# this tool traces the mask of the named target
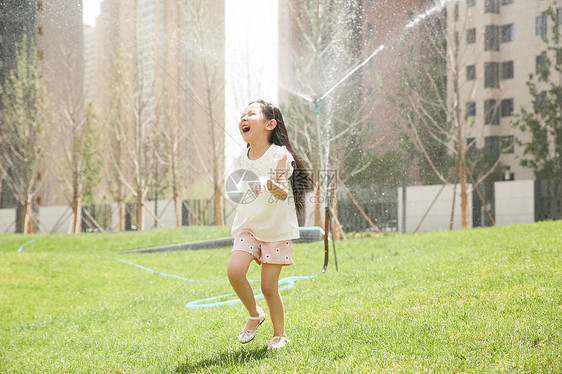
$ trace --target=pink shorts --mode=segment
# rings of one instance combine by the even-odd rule
[[[241,251],[249,253],[253,255],[255,260],[258,264],[266,263],[273,264],[281,264],[286,266],[294,264],[292,257],[292,240],[277,241],[271,242],[258,241],[249,231],[243,231],[234,236],[234,243],[232,251]]]

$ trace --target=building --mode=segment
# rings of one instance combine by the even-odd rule
[[[452,1],[448,7],[448,39],[458,42],[459,87],[461,110],[469,125],[466,130],[467,145],[474,144],[478,147],[500,155],[505,180],[535,179],[533,170],[519,165],[524,148],[513,141],[516,139],[529,141],[529,135],[512,126],[521,107],[532,111],[532,98],[526,85],[529,75],[535,72],[537,64],[546,48],[541,39],[541,33],[546,32],[546,17],[542,14],[549,6],[560,7],[557,1],[485,0]],[[450,73],[453,69],[449,69],[449,79],[453,79]],[[449,42],[449,49],[454,45]]]
[[[97,73],[97,65],[98,61],[97,56],[98,47],[96,30],[94,27],[87,25],[83,25],[84,43],[84,88],[85,106],[91,103],[93,104],[95,100],[96,88],[98,84]]]
[[[0,1],[0,85],[3,85],[15,63],[16,45],[22,41],[23,34],[27,33],[29,40],[34,40],[35,36],[35,27],[36,5],[34,1],[22,1],[14,2]],[[9,208],[15,206],[16,201],[5,180],[2,179],[0,186],[0,208]]]
[[[67,192],[61,178],[61,169],[65,168],[63,158],[64,152],[69,146],[67,142],[68,134],[67,130],[68,120],[65,112],[71,112],[76,116],[84,109],[84,42],[82,18],[82,0],[36,0],[36,35],[37,55],[40,62],[40,66],[45,82],[50,111],[50,117],[49,130],[47,134],[47,144],[52,145],[47,148],[42,167],[44,171],[40,177],[42,185],[39,193],[36,198],[36,205],[63,205],[68,203]]]
[[[400,69],[404,63],[410,62],[404,55],[402,39],[408,31],[406,26],[432,2],[427,0],[389,1],[382,2],[371,0],[366,0],[363,6],[361,17],[361,37],[362,56],[368,57],[384,45],[384,50],[371,58],[363,68],[359,71],[363,88],[362,96],[370,102],[365,108],[366,114],[364,125],[367,134],[374,140],[369,144],[369,149],[379,154],[397,149],[400,135],[394,124],[397,120],[396,105],[390,102],[387,97],[388,94],[394,95],[401,80]],[[419,29],[413,27],[412,33],[421,34]],[[417,42],[423,42],[423,38],[418,38]]]
[[[107,169],[120,164],[120,176],[107,170],[104,176],[105,185],[101,189],[107,193],[113,191],[113,200],[128,200],[132,192],[121,185],[122,179],[144,179],[148,193],[145,198],[155,199],[167,191],[178,198],[216,198],[215,206],[222,211],[223,140],[224,106],[224,1],[200,2],[166,0],[158,1],[104,0],[101,4],[101,9],[96,28],[98,46],[97,79],[95,107],[99,127],[110,156],[106,161]],[[134,141],[154,142],[160,148],[151,155],[129,152],[127,143]],[[125,142],[119,146],[114,135],[117,128],[126,136],[119,137]],[[132,165],[138,162],[142,170],[133,170]],[[137,127],[142,127],[142,138],[135,132]],[[175,182],[172,186],[163,179]]]
[[[3,83],[14,63],[15,47],[22,39],[23,32],[27,32],[30,40],[35,43],[39,65],[46,87],[46,100],[52,109],[52,115],[47,136],[54,136],[59,125],[64,119],[62,101],[69,97],[68,92],[70,88],[80,95],[73,95],[78,101],[75,105],[79,108],[82,99],[83,69],[83,45],[81,0],[36,0],[32,1],[0,1],[0,81]],[[35,200],[37,206],[65,202],[62,191],[58,188],[60,184],[57,174],[60,158],[60,147],[54,146],[48,149],[41,163],[43,171],[37,177],[41,184],[41,189]],[[2,188],[0,200],[1,206],[10,207],[16,204],[7,188]],[[52,137],[47,140],[47,144],[56,144],[58,138]]]

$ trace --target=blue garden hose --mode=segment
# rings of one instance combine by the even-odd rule
[[[231,297],[237,295],[234,293],[230,293],[222,295],[198,300],[192,301],[186,304],[187,309],[204,308],[234,304],[240,302],[240,301],[237,297],[235,298],[223,301],[213,302],[212,301]],[[128,261],[117,258],[121,262],[128,264],[155,274],[174,278],[186,281],[195,282],[196,280],[162,272],[150,268]],[[306,279],[314,278],[317,275],[313,275],[309,276],[294,276],[286,277],[278,281],[278,285],[286,284],[287,285],[279,289],[279,291],[285,290],[294,287],[296,281]],[[261,293],[255,295],[255,299],[263,299],[264,295]],[[254,290],[255,293],[260,290]],[[248,281],[253,282],[253,279]]]
[[[25,243],[18,248],[17,253],[21,253],[19,252],[23,251],[24,247],[28,245],[29,244],[33,243],[36,239],[31,239],[33,240],[30,240]]]

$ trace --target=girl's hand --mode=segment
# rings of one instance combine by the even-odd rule
[[[288,194],[288,189],[282,185],[276,182],[271,179],[267,179],[267,187],[270,193],[276,198],[280,200],[284,200],[287,198]]]

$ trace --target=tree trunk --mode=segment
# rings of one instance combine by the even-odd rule
[[[121,233],[122,232],[125,230],[124,223],[124,204],[122,200],[120,199],[119,198],[117,202],[118,210],[118,220],[119,222],[118,229]]]
[[[81,200],[79,196],[76,196],[73,200],[72,204],[73,216],[73,225],[72,223],[71,233],[77,233],[81,232],[81,228],[82,214],[81,209],[82,205],[81,204]]]
[[[460,192],[461,212],[461,226],[463,229],[468,227],[468,203],[467,194],[466,167],[464,154],[464,150],[462,146],[460,138],[459,137],[458,148],[457,146],[458,152],[457,161],[459,164],[458,171],[459,173],[458,177],[461,190]]]
[[[80,179],[78,175],[77,169],[76,167],[73,176],[73,196],[71,204],[72,208],[73,216],[72,226],[71,229],[71,233],[79,233],[81,230],[81,198],[81,188]]]
[[[181,205],[179,197],[178,186],[177,174],[176,165],[176,156],[173,145],[170,148],[171,165],[172,181],[172,192],[174,204],[175,223],[176,227],[181,227]],[[171,141],[174,142],[175,140]]]
[[[144,220],[143,207],[144,193],[142,190],[138,190],[140,191],[137,191],[137,222],[137,230],[140,231],[144,231]]]
[[[221,186],[217,183],[215,184],[214,203],[214,209],[215,225],[219,226],[223,226],[224,224],[223,220],[222,203],[222,195]]]
[[[176,227],[180,227],[182,223],[181,220],[181,203],[177,192],[177,188],[174,188],[173,197],[174,206],[175,220]]]
[[[29,234],[34,233],[33,216],[32,197],[28,196],[25,203],[24,208],[24,216],[23,220],[24,224],[23,233],[25,234]]]
[[[322,191],[319,183],[317,183],[315,187],[315,204],[314,221],[314,225],[320,227],[322,227],[321,212],[322,203],[320,201],[322,197]]]

